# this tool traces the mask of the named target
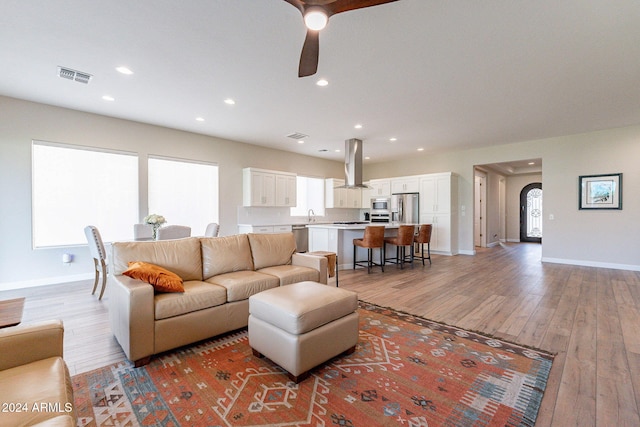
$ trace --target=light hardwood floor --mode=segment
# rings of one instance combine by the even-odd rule
[[[362,300],[396,309],[552,352],[556,355],[536,426],[640,426],[640,272],[541,263],[541,246],[534,244],[506,244],[488,249],[479,249],[477,255],[452,257],[433,255],[433,265],[424,267],[417,261],[412,268],[401,269],[389,264],[383,273],[376,269],[369,275],[362,269],[340,271],[340,287],[357,292]],[[65,321],[65,357],[73,375],[122,360],[125,356],[111,334],[107,320],[108,291],[101,302],[90,294],[91,282],[79,282],[68,284],[1,292],[0,299],[27,296],[24,323],[59,317]]]

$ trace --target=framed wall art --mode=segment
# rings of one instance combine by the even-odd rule
[[[593,175],[579,176],[579,209],[611,209],[622,210],[622,172],[615,174]]]

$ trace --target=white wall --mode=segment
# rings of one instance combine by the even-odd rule
[[[146,164],[147,155],[152,154],[214,162],[219,165],[221,234],[231,234],[237,231],[238,206],[242,204],[242,167],[253,167],[294,172],[317,176],[338,177],[344,175],[342,163],[324,160],[206,136],[29,102],[0,96],[0,237],[0,290],[20,285],[34,285],[85,277],[92,274],[93,264],[86,247],[68,248],[32,249],[31,228],[31,143],[33,139],[138,152],[140,161],[140,214],[145,215],[147,209]],[[75,261],[65,268],[61,260],[63,252],[73,252]]]
[[[473,187],[474,165],[538,158],[542,158],[543,170],[544,211],[542,255],[544,261],[640,270],[640,246],[637,241],[640,234],[640,175],[638,165],[640,157],[640,125],[589,133],[468,150],[445,153],[427,153],[417,154],[400,162],[381,163],[365,166],[365,179],[451,171],[460,175],[459,206],[473,207]],[[580,175],[615,173],[623,172],[623,210],[607,211],[592,211],[578,210],[578,179]],[[461,253],[473,252],[473,215],[459,216],[459,246]],[[555,220],[549,220],[549,214],[554,214]]]

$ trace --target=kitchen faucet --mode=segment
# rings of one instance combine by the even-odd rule
[[[308,212],[308,222],[312,222],[312,217],[314,222],[315,222],[315,211],[314,213],[313,209],[309,209]]]

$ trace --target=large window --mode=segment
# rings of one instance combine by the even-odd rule
[[[325,212],[325,202],[324,204],[325,190],[324,186],[325,180],[322,178],[315,178],[311,177],[297,176],[297,206],[290,208],[290,214],[293,216],[307,216],[311,208],[316,216],[324,216]]]
[[[192,235],[204,235],[207,224],[213,222],[219,223],[218,194],[218,165],[183,160],[155,157],[150,157],[148,164],[148,196],[149,214],[160,214],[166,218],[168,224],[184,225],[192,227]]]
[[[110,241],[131,238],[133,223],[137,222],[138,214],[138,159],[135,154],[94,149],[90,148],[34,141],[32,145],[32,208],[33,244],[35,248],[81,244],[87,244],[83,229],[88,225],[94,225],[99,229],[104,241]]]

